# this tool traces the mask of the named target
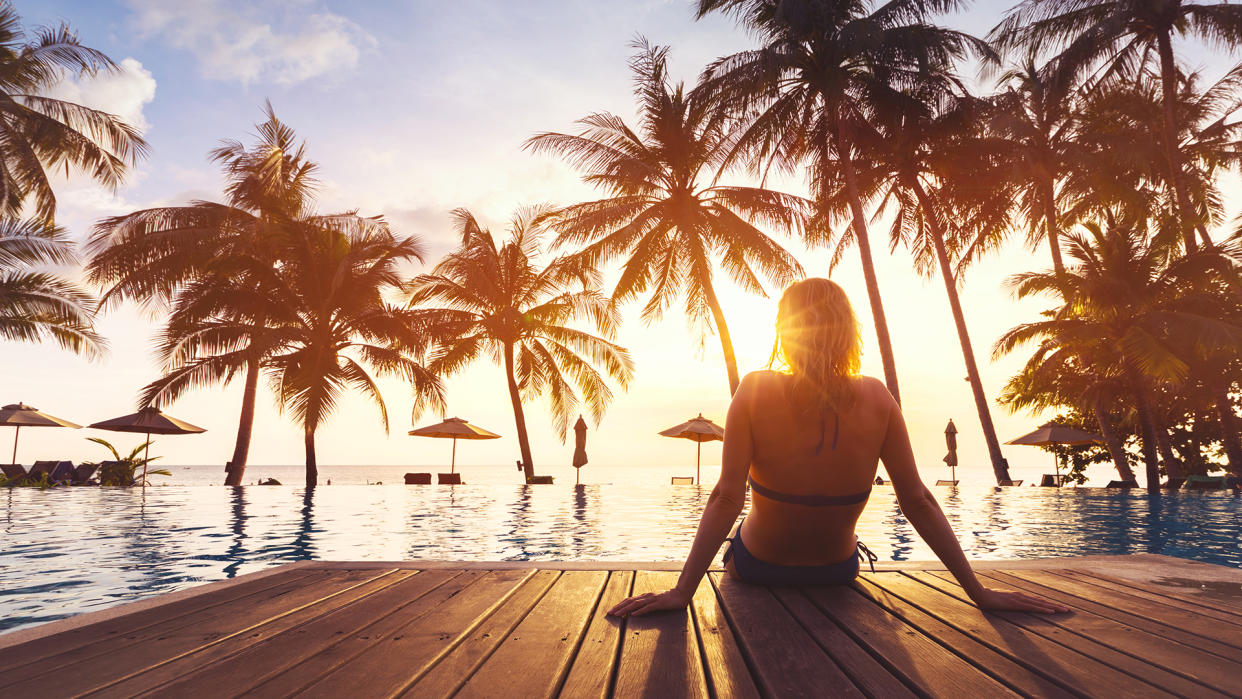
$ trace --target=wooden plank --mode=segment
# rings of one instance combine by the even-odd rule
[[[438,589],[459,574],[451,571],[399,571],[388,586],[369,590],[363,595],[343,595],[285,616],[243,635],[237,635],[175,659],[108,688],[104,695],[110,697],[126,697],[157,688],[169,696],[187,696],[205,694],[236,696],[322,651],[344,635],[353,633]]]
[[[878,661],[835,623],[821,612],[802,591],[792,588],[774,588],[772,592],[824,650],[861,689],[871,697],[913,697],[917,696],[903,682]]]
[[[1133,696],[1172,696],[1169,692],[1137,680],[1084,654],[1049,641],[1040,635],[1011,622],[1001,615],[981,612],[975,606],[923,583],[904,573],[899,575],[871,576],[868,581],[998,652],[1052,680],[1057,681],[1089,696],[1115,696],[1123,692]]]
[[[759,693],[734,634],[724,613],[714,587],[708,579],[700,583],[692,599],[693,615],[702,647],[708,682],[714,697],[759,698]]]
[[[573,660],[560,695],[569,699],[603,699],[607,697],[619,653],[623,624],[623,620],[606,614],[607,610],[630,595],[635,573],[628,571],[615,571],[610,574],[608,582],[594,612],[590,625]]]
[[[266,696],[288,696],[299,691],[304,695],[328,697],[350,696],[362,685],[377,695],[389,695],[402,689],[471,632],[475,623],[497,609],[534,571],[528,570],[485,571],[475,569],[466,572],[413,603],[401,608],[374,625],[344,638],[326,650],[289,669],[255,688],[252,694]]]
[[[500,643],[520,622],[562,573],[558,571],[540,570],[530,577],[491,614],[481,621],[464,614],[456,621],[463,628],[475,623],[471,632],[423,674],[412,677],[408,685],[398,692],[403,696],[423,698],[428,697],[446,697],[452,695],[486,659]]]
[[[375,570],[362,572],[334,572],[314,585],[293,581],[270,591],[251,605],[241,608],[230,605],[218,605],[193,621],[168,631],[158,624],[130,636],[101,644],[103,648],[77,649],[52,658],[55,664],[44,672],[17,674],[18,681],[4,688],[4,694],[19,696],[36,690],[39,695],[67,695],[98,689],[200,648],[249,631],[298,610],[340,595],[361,594],[387,585],[397,575],[396,571]],[[78,655],[89,655],[84,660],[77,660]]]
[[[900,578],[898,573],[882,573],[861,576],[855,589],[931,638],[951,649],[977,667],[1021,694],[1034,697],[1061,697],[1074,696],[1073,688],[1059,685],[1056,678],[1047,678],[952,627],[884,589],[878,581]]]
[[[1017,696],[1012,691],[874,602],[851,587],[805,588],[806,596],[821,610],[884,661],[887,667],[909,685],[933,696]]]
[[[460,573],[453,571],[441,570],[418,573],[391,585],[332,608],[312,607],[281,621],[285,622],[278,632],[266,635],[260,642],[235,649],[222,660],[195,669],[179,680],[172,679],[160,689],[167,696],[195,696],[208,692],[220,696],[236,696],[323,650],[344,635],[354,633],[410,602],[439,587]]]
[[[1191,634],[1184,634],[1175,628],[1149,622],[1143,618],[999,571],[986,571],[982,576],[999,583],[1059,601],[1081,611],[1071,615],[1054,615],[1047,618],[1059,626],[1126,653],[1139,657],[1211,688],[1223,690],[1242,696],[1242,664],[1235,659],[1242,656],[1242,651],[1223,644],[1215,644],[1225,649],[1225,655],[1212,654],[1205,647],[1211,641]],[[1151,652],[1158,647],[1160,652]]]
[[[689,610],[626,617],[614,695],[623,699],[635,697],[708,697],[706,679],[694,624]],[[633,594],[667,590],[675,585],[679,574],[674,572],[639,571],[635,577]]]
[[[821,697],[826,688],[831,688],[834,695],[848,697],[861,697],[865,696],[775,597],[770,589],[740,582],[724,574],[713,574],[709,577],[716,587],[726,615],[755,673],[755,680],[764,695],[783,697]]]
[[[85,648],[92,652],[76,654],[78,660],[103,653],[102,646],[160,624],[167,630],[185,625],[187,617],[194,618],[221,605],[248,604],[260,596],[299,580],[309,581],[323,579],[328,573],[304,569],[297,569],[278,573],[247,583],[210,591],[171,603],[76,628],[50,636],[35,639],[0,652],[0,688],[13,679],[11,671],[24,665],[47,661],[53,656]]]
[[[1161,690],[1185,696],[1209,697],[1224,697],[1222,693],[1211,691],[1194,681],[1154,665],[1145,660],[1116,650],[1108,645],[1077,634],[1059,626],[1046,615],[1006,612],[989,614],[993,617],[1001,617],[1015,625],[1039,635],[1052,642],[1077,651],[1093,659]],[[910,573],[911,576],[963,601],[968,598],[957,584],[940,578],[932,573]]]
[[[455,696],[467,699],[499,697],[551,697],[557,692],[607,581],[607,573],[600,571],[570,571],[562,574],[550,590],[465,683]]]
[[[1127,594],[1139,596],[1156,601],[1164,601],[1175,606],[1190,608],[1204,608],[1225,614],[1216,618],[1233,623],[1242,623],[1242,585],[1235,583],[1239,588],[1236,601],[1217,600],[1202,594],[1173,595],[1159,586],[1143,587],[1140,583],[1122,578],[1110,576],[1093,570],[1058,570],[1057,573],[1080,578],[1093,578],[1096,584],[1106,584],[1115,589],[1124,588]],[[1187,582],[1193,577],[1194,571],[1189,569]]]
[[[1115,579],[1096,574],[1088,574],[1082,571],[1068,570],[1049,570],[1047,572],[1087,586],[1093,590],[1093,594],[1124,600],[1127,607],[1136,599],[1154,603],[1164,609],[1171,608],[1178,609],[1229,624],[1242,624],[1242,611],[1234,611],[1199,603],[1196,595],[1187,595],[1180,597],[1175,597],[1134,587]]]
[[[1089,609],[1093,612],[1151,632],[1230,659],[1242,657],[1242,628],[1193,612],[1142,598],[1130,596],[1079,582],[1074,579],[1055,575],[1050,571],[1024,571],[1019,575],[1011,571],[996,571],[1000,575],[1006,576],[1006,584],[1017,584],[1017,580],[1039,586],[1039,594],[1046,594],[1048,589],[1068,597],[1066,604]]]

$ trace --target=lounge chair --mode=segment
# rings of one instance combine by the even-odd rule
[[[1058,474],[1043,474],[1039,485],[1042,487],[1062,487],[1064,484],[1064,475]]]
[[[49,461],[36,461],[31,468],[29,474],[29,478],[35,481],[39,481],[45,478],[50,482],[52,481],[53,472],[56,470],[60,462],[48,460]]]
[[[1011,480],[1003,481],[998,485],[1003,486],[1008,486],[1015,487],[1020,486],[1024,483],[1023,479],[1019,479],[1015,480]]]
[[[75,467],[71,461],[60,461],[55,464],[49,477],[52,482],[67,484],[73,480],[75,471]]]
[[[406,473],[404,476],[404,482],[408,485],[427,485],[431,484],[431,473]]]
[[[935,484],[937,486],[957,486],[960,481],[956,480],[938,479]]]
[[[0,466],[4,476],[10,480],[15,481],[21,480],[27,477],[28,474],[24,466],[17,464],[5,464]]]
[[[71,481],[72,485],[87,485],[98,484],[91,479],[98,468],[98,465],[94,464],[83,463],[75,468],[73,474]]]
[[[1226,481],[1224,476],[1205,476],[1192,474],[1187,477],[1185,483],[1184,488],[1190,490],[1217,490],[1226,488]]]
[[[1134,480],[1112,480],[1107,483],[1106,488],[1120,488],[1122,489],[1137,488],[1139,484]]]
[[[671,485],[694,485],[694,477],[679,477],[675,476],[671,478]]]
[[[527,479],[527,484],[553,484],[554,477],[549,475],[545,475],[543,476],[532,476]]]
[[[455,473],[437,473],[437,479],[439,485],[462,485],[461,474]]]

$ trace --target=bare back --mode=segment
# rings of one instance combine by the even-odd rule
[[[752,445],[749,477],[764,488],[795,496],[841,497],[868,493],[874,480],[895,402],[880,381],[867,377],[855,378],[855,404],[839,414],[799,409],[789,397],[791,376],[766,370],[748,375],[744,399]],[[844,560],[853,554],[855,545],[854,527],[866,503],[865,499],[850,504],[811,506],[779,501],[752,491],[751,511],[743,526],[742,535],[748,549],[761,560],[781,565],[821,565]]]

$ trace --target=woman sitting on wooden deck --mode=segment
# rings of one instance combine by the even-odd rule
[[[858,541],[854,528],[867,502],[879,461],[883,461],[905,516],[980,608],[1053,613],[1069,609],[1027,593],[987,589],[975,576],[945,516],[919,476],[901,409],[880,380],[858,375],[861,347],[858,322],[843,289],[827,279],[812,278],[790,285],[779,302],[773,360],[781,359],[789,371],[758,371],[745,376],[734,396],[727,417],[721,476],[705,508],[698,531],[676,587],[665,592],[628,598],[608,612],[620,616],[686,607],[726,537],[732,542],[723,559],[728,573],[745,582],[770,585],[841,585],[851,583],[859,572],[859,558],[870,551]],[[752,511],[727,535],[742,510],[748,482],[753,492]]]

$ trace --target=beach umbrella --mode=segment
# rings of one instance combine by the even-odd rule
[[[435,438],[449,438],[453,440],[451,468],[451,472],[455,472],[455,462],[456,440],[461,439],[480,440],[500,438],[500,435],[470,424],[464,419],[452,417],[437,424],[409,431],[408,435]]]
[[[78,429],[80,425],[40,412],[36,408],[20,403],[7,405],[0,409],[0,425],[15,426],[15,432],[12,463],[16,464],[16,457],[19,434],[22,427],[68,427]]]
[[[951,419],[945,429],[946,444],[948,451],[943,460],[951,469],[951,479],[956,483],[955,469],[958,464],[956,435],[958,431]]]
[[[698,485],[701,460],[701,445],[704,441],[724,441],[724,429],[710,420],[703,417],[701,412],[697,417],[673,427],[659,432],[660,435],[668,437],[688,439],[697,442],[696,455],[696,483]]]
[[[1048,446],[1056,445],[1069,446],[1085,445],[1103,442],[1103,438],[1097,435],[1071,427],[1053,422],[1046,422],[1037,429],[1027,434],[1006,442],[1012,445]],[[1054,452],[1054,465],[1059,485],[1060,481],[1059,467],[1060,463],[1059,458]]]
[[[580,415],[574,426],[575,436],[575,449],[572,463],[576,470],[576,486],[579,482],[580,468],[588,462],[588,458],[585,450],[587,426],[582,416]]]
[[[145,489],[151,434],[168,435],[195,434],[204,432],[207,430],[165,414],[156,407],[147,407],[137,412],[111,419],[94,423],[88,426],[97,429],[118,432],[146,434],[142,485]]]

